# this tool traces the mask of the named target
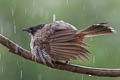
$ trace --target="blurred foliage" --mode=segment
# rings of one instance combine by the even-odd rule
[[[96,67],[109,68],[120,68],[120,51],[119,47],[120,43],[120,27],[119,29],[120,21],[120,0],[0,0],[0,33],[4,35],[23,47],[29,50],[30,50],[29,45],[30,39],[27,33],[24,33],[22,30],[23,28],[43,23],[51,23],[53,20],[53,15],[57,16],[56,17],[56,20],[63,20],[69,23],[70,23],[80,29],[81,29],[89,25],[100,22],[107,22],[113,27],[117,30],[117,34],[102,36],[91,38],[86,39],[85,41],[89,43],[90,47],[87,48],[91,51],[91,55],[88,60],[84,61],[71,61],[71,63],[80,65]],[[13,54],[10,54],[6,48],[4,46],[0,45],[0,80],[120,80],[120,78],[99,77],[91,76],[80,74],[73,73],[59,70],[52,69],[44,66],[40,64],[38,64],[22,58]]]

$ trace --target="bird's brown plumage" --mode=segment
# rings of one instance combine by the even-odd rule
[[[89,51],[83,47],[87,46],[87,43],[86,43],[82,40],[87,37],[90,37],[98,35],[109,34],[114,32],[114,29],[106,25],[106,23],[101,23],[95,24],[87,28],[81,30],[77,30],[75,27],[70,24],[63,21],[57,21],[52,23],[43,25],[43,27],[39,29],[38,27],[34,34],[35,35],[31,34],[31,50],[32,54],[39,58],[43,61],[44,64],[46,64],[46,62],[50,63],[52,66],[52,61],[64,61],[77,60],[81,60],[88,59],[89,53]],[[31,27],[34,28],[36,27]]]

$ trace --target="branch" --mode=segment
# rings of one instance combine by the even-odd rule
[[[114,77],[120,77],[120,69],[111,69],[97,68],[88,67],[82,66],[71,64],[65,64],[56,62],[54,67],[49,64],[46,65],[49,67],[51,67],[55,69],[63,70],[76,73],[86,74],[95,76],[99,76]],[[13,53],[25,58],[25,59],[29,59],[30,60],[38,63],[43,64],[39,59],[37,59],[31,55],[33,54],[30,53],[30,51],[26,50],[13,42],[7,38],[0,34],[0,43],[9,49],[9,51],[11,51]]]

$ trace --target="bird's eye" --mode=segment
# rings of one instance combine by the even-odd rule
[[[30,28],[31,33],[36,32],[36,29],[34,28]]]
[[[30,28],[31,31],[33,28]]]
[[[35,29],[31,28],[29,29],[32,31]]]

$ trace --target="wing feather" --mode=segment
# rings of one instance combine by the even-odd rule
[[[75,32],[77,31],[73,30],[75,31],[71,30],[66,30],[62,31],[54,32],[56,33],[50,36],[50,41],[53,42],[64,42],[72,40],[76,38]]]
[[[49,53],[51,57],[55,60],[63,60],[68,61],[72,59],[73,60],[83,60],[88,59],[89,55],[89,51],[88,50],[84,48],[84,46],[88,46],[87,43],[83,42],[84,41],[75,42],[76,37],[75,33],[76,33],[75,29],[74,31],[72,30],[65,30],[61,31],[55,32],[55,34],[51,35],[50,38],[49,47],[50,49],[50,53]]]
[[[51,56],[53,55],[57,55],[60,56],[58,55],[65,57],[69,59],[77,60],[81,60],[88,59],[89,53],[89,51],[83,47],[78,43],[72,42],[66,42],[62,43],[51,43],[50,46],[50,50],[51,54],[50,52]]]

